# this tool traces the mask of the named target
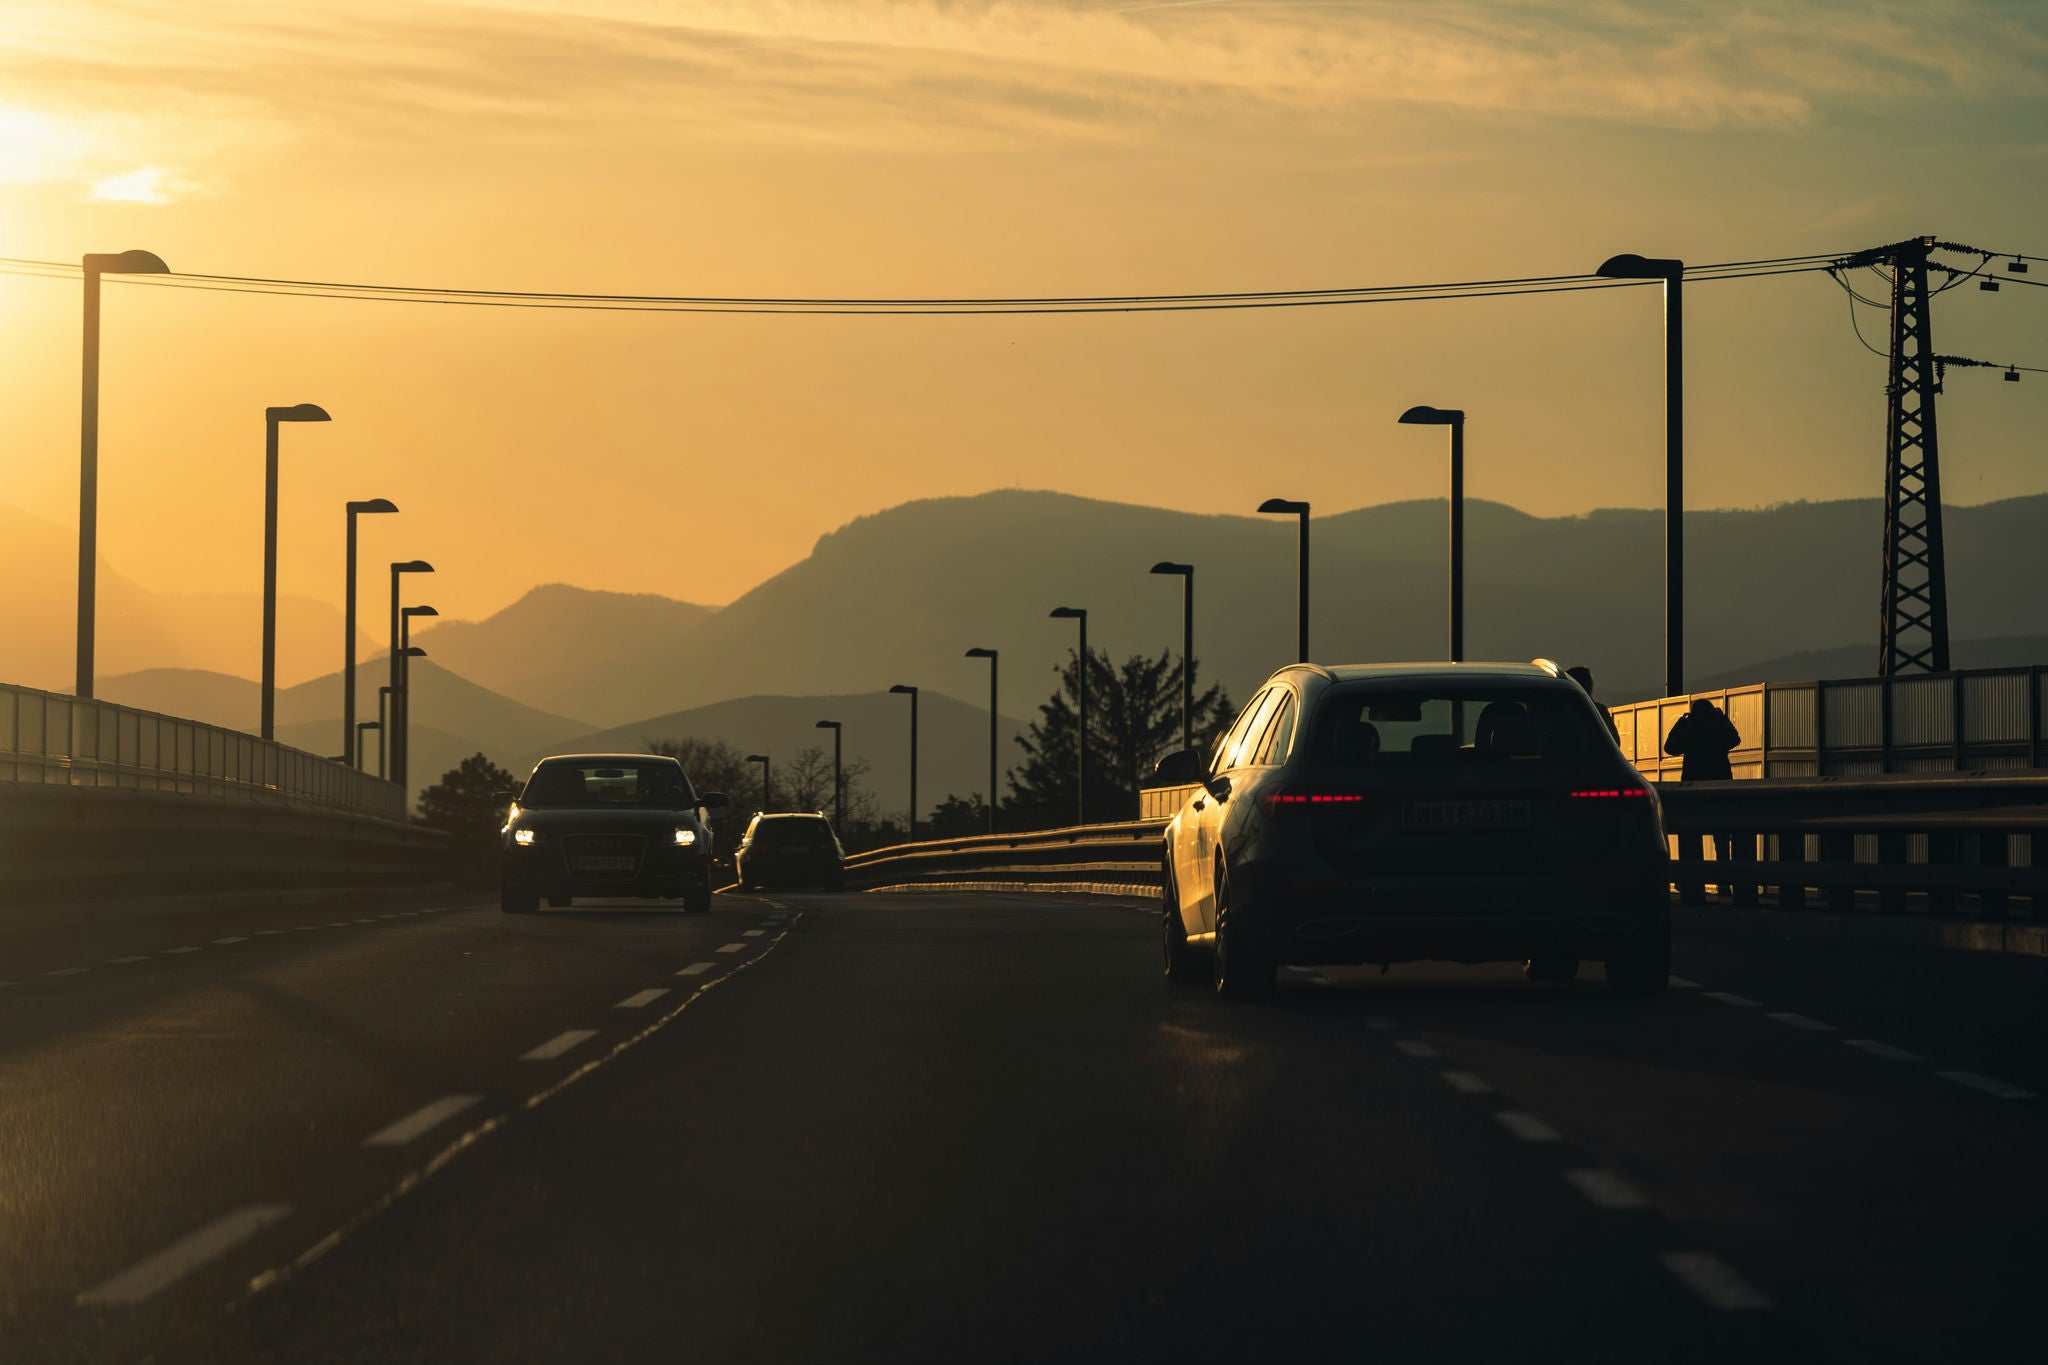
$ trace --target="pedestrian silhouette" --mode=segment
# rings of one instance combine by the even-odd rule
[[[1729,753],[1741,744],[1741,734],[1722,710],[1703,697],[1693,699],[1686,714],[1674,723],[1664,742],[1664,752],[1681,758],[1681,781],[1726,780],[1733,778]],[[1717,861],[1727,862],[1733,858],[1734,836],[1717,832],[1712,835]],[[1697,860],[1704,855],[1701,835],[1681,835],[1681,857]],[[1696,905],[1704,901],[1704,885],[1690,882],[1681,885],[1681,902]],[[1724,882],[1720,889],[1732,895],[1734,887]]]
[[[1618,728],[1608,708],[1595,697],[1593,675],[1590,669],[1582,664],[1566,669],[1566,676],[1576,682],[1593,702],[1612,738],[1619,744],[1619,735]]]

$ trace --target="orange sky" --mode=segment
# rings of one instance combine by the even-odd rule
[[[276,3],[34,0],[0,4],[0,255],[60,260],[139,245],[186,271],[484,287],[719,294],[961,295],[1250,289],[1580,272],[1620,249],[1714,261],[1851,248],[1917,233],[2048,254],[2048,21],[2037,3],[1701,5],[1580,3],[956,3],[838,0]],[[405,509],[367,531],[367,558],[429,557],[444,614],[483,615],[546,580],[726,602],[854,516],[916,497],[1021,485],[1203,511],[1248,511],[1266,496],[1306,497],[1331,510],[1441,492],[1440,438],[1392,424],[1416,401],[1471,411],[1469,492],[1549,515],[1660,500],[1656,298],[1646,292],[1241,314],[974,319],[615,316],[210,295],[109,285],[105,310],[102,547],[116,567],[156,589],[259,587],[262,407],[318,401],[335,423],[286,431],[283,589],[338,600],[342,501],[387,495]],[[1691,296],[1692,501],[1705,507],[1880,492],[1883,364],[1856,345],[1842,295],[1823,277],[1697,286]],[[0,502],[69,523],[76,501],[77,285],[0,275]],[[1942,415],[1948,495],[1961,503],[2047,489],[2048,376],[2009,386],[1982,372],[1952,376]],[[1938,307],[1941,350],[2048,366],[2048,291],[1958,289]]]

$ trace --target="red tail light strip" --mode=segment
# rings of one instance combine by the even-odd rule
[[[1612,789],[1588,789],[1574,790],[1569,793],[1570,799],[1618,799],[1647,798],[1650,794],[1647,788],[1637,787]]]
[[[1360,794],[1302,794],[1281,792],[1270,794],[1263,798],[1267,804],[1278,806],[1301,806],[1363,803],[1366,798]]]

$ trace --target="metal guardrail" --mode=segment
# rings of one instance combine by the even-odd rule
[[[396,785],[310,753],[229,729],[99,701],[0,684],[0,782],[136,789],[344,811],[403,821],[405,796]]]
[[[2009,921],[2025,906],[2033,923],[2048,919],[2048,773],[1969,774],[1657,784],[1674,850],[1673,883],[1683,896],[1708,883],[1729,888],[1735,905],[1756,905],[1767,888],[1783,909],[1804,909],[1815,892],[1832,909],[1951,915]],[[1164,818],[895,846],[848,858],[849,877],[862,886],[992,882],[1103,882],[1155,888],[1161,884]],[[1145,813],[1177,809],[1191,787],[1145,791]],[[1731,859],[1713,858],[1715,835],[1726,839]]]
[[[1724,709],[1743,739],[1729,757],[1736,779],[1915,773],[2008,771],[2043,767],[2048,704],[2042,685],[2048,667],[2034,666],[1880,678],[1759,684],[1611,707],[1623,752],[1647,778],[1676,779],[1682,760],[1662,753],[1663,740],[1696,695]]]

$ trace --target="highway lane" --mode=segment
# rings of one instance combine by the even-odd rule
[[[709,919],[595,911],[509,920],[490,908],[327,916],[336,929],[263,935],[166,960],[158,984],[96,971],[0,992],[0,1084],[8,1095],[7,1192],[0,1358],[215,1360],[1134,1358],[1629,1359],[1994,1358],[2030,1348],[2041,1255],[2043,1101],[1961,1084],[1948,1071],[2027,1089],[2001,1029],[1970,1030],[1972,999],[2001,1027],[2042,982],[2022,967],[1952,955],[1921,969],[1920,1005],[1894,1005],[1902,964],[1719,940],[1688,941],[1680,965],[1700,986],[1651,1003],[1611,1001],[1596,980],[1540,987],[1503,968],[1426,967],[1306,978],[1273,1005],[1243,1008],[1157,982],[1153,919],[1144,908],[1042,896],[793,896],[720,899]],[[130,1302],[76,1302],[181,1243],[203,1262]],[[528,1050],[588,1030],[555,1059],[521,1061]]]

